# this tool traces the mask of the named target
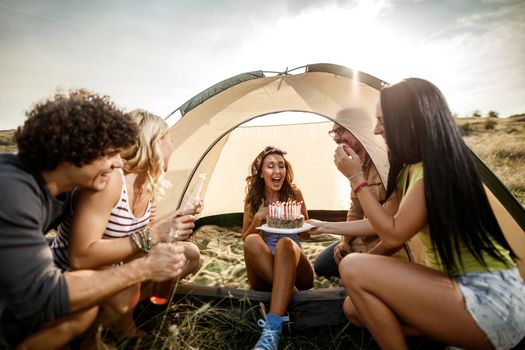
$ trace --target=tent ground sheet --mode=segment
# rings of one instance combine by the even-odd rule
[[[201,261],[199,269],[196,273],[187,277],[186,282],[204,286],[218,286],[245,289],[249,288],[247,279],[246,270],[243,253],[243,242],[241,236],[241,227],[233,227],[229,228],[213,225],[203,225],[192,236],[189,240],[198,246],[201,252]],[[315,259],[323,249],[340,239],[330,235],[318,235],[302,241],[302,247],[312,266]],[[335,287],[339,286],[337,279],[327,279],[322,277],[315,276],[314,283],[314,289],[322,288]]]

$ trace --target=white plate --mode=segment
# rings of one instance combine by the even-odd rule
[[[314,226],[308,223],[304,223],[302,227],[289,229],[281,228],[274,228],[270,227],[266,224],[263,225],[255,228],[263,231],[271,233],[284,234],[294,234],[304,232],[309,230],[314,227]]]

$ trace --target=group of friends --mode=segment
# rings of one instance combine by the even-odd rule
[[[383,137],[387,146],[390,165],[386,189],[382,185],[378,172],[363,146],[350,131],[335,122],[329,134],[338,145],[334,154],[334,162],[340,172],[348,178],[352,189],[351,205],[346,222],[331,222],[307,220],[314,228],[297,236],[262,233],[256,229],[265,222],[269,203],[291,199],[305,203],[301,191],[293,182],[293,170],[282,149],[267,146],[252,162],[245,202],[243,229],[244,249],[249,284],[253,289],[271,290],[270,310],[265,319],[258,321],[263,331],[254,349],[277,349],[283,323],[289,320],[286,311],[294,292],[312,287],[314,274],[326,277],[339,277],[347,295],[342,306],[345,316],[351,324],[367,328],[382,349],[407,349],[406,336],[424,335],[451,346],[468,349],[511,349],[525,336],[525,286],[515,262],[517,257],[504,236],[489,203],[473,159],[457,127],[444,97],[437,87],[426,80],[411,78],[381,90],[376,109],[376,122],[374,133]],[[319,234],[340,235],[342,240],[331,245],[318,255],[312,267],[301,248],[300,239]],[[417,237],[423,248],[425,258],[414,262],[404,247],[413,237]],[[360,113],[357,108],[340,111],[338,118],[352,120],[352,113]],[[308,219],[305,205],[302,214]]]
[[[365,148],[351,132],[336,122],[329,133],[337,144],[333,161],[352,187],[351,206],[345,222],[331,222],[309,219],[303,193],[294,183],[293,169],[283,150],[269,146],[262,150],[251,164],[247,182],[242,231],[247,278],[251,289],[271,291],[269,311],[259,322],[263,332],[253,349],[278,349],[283,322],[288,322],[287,309],[294,293],[312,288],[315,274],[326,277],[339,277],[347,295],[341,308],[352,325],[367,328],[382,349],[407,349],[406,336],[424,335],[451,346],[469,349],[512,349],[525,335],[525,285],[515,262],[517,258],[503,234],[488,201],[479,174],[440,90],[427,80],[411,78],[382,89],[377,105],[375,133],[386,141],[390,165],[386,189]],[[0,331],[6,347],[21,349],[63,349],[80,336],[80,349],[94,349],[98,327],[112,327],[121,337],[140,336],[142,331],[135,326],[132,312],[141,299],[150,296],[153,282],[180,279],[198,269],[201,254],[196,245],[185,240],[193,231],[199,208],[192,211],[178,211],[160,219],[155,216],[156,204],[170,184],[164,177],[173,148],[166,124],[161,118],[143,110],[124,113],[107,98],[80,90],[54,97],[32,108],[24,125],[15,132],[18,154],[0,154],[0,309]],[[313,229],[294,235],[271,234],[256,229],[265,223],[269,204],[291,200],[302,202],[302,214]],[[340,235],[341,240],[326,248],[311,264],[301,247],[301,240],[320,234]],[[426,257],[425,265],[408,260],[402,249],[413,236],[421,241]],[[351,109],[340,111],[341,118],[352,118]],[[57,236],[45,236],[54,227]],[[176,236],[178,244],[169,244]]]
[[[142,336],[133,321],[132,312],[141,298],[149,296],[153,283],[180,278],[197,269],[200,259],[199,249],[193,244],[183,241],[173,244],[166,243],[176,237],[182,239],[191,235],[196,217],[194,211],[177,212],[163,218],[155,218],[156,202],[169,185],[164,176],[173,148],[164,119],[140,109],[126,114],[107,98],[81,90],[66,94],[57,94],[54,98],[38,104],[29,112],[27,121],[15,131],[18,154],[0,154],[0,191],[2,195],[0,210],[0,327],[2,347],[22,349],[65,349],[71,341],[82,336],[77,345],[80,349],[96,349],[96,333],[99,327],[114,327],[118,336]],[[56,229],[56,236],[45,236],[51,229]]]

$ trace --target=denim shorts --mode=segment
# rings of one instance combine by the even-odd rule
[[[510,349],[517,345],[525,335],[525,285],[517,268],[492,272],[469,273],[453,278],[459,286],[464,297],[467,310],[485,334],[495,349]]]
[[[281,238],[286,237],[290,238],[293,241],[302,249],[302,248],[299,236],[296,234],[286,235],[280,234],[263,232],[263,239],[264,241],[267,245],[273,255],[275,255],[276,244]]]

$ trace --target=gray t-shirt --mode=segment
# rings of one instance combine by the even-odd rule
[[[69,312],[68,290],[64,274],[54,265],[52,254],[44,235],[61,215],[68,199],[67,193],[60,200],[51,194],[41,174],[31,174],[17,155],[7,154],[0,154],[0,320],[0,332],[10,343],[19,341],[44,323],[66,316]]]

